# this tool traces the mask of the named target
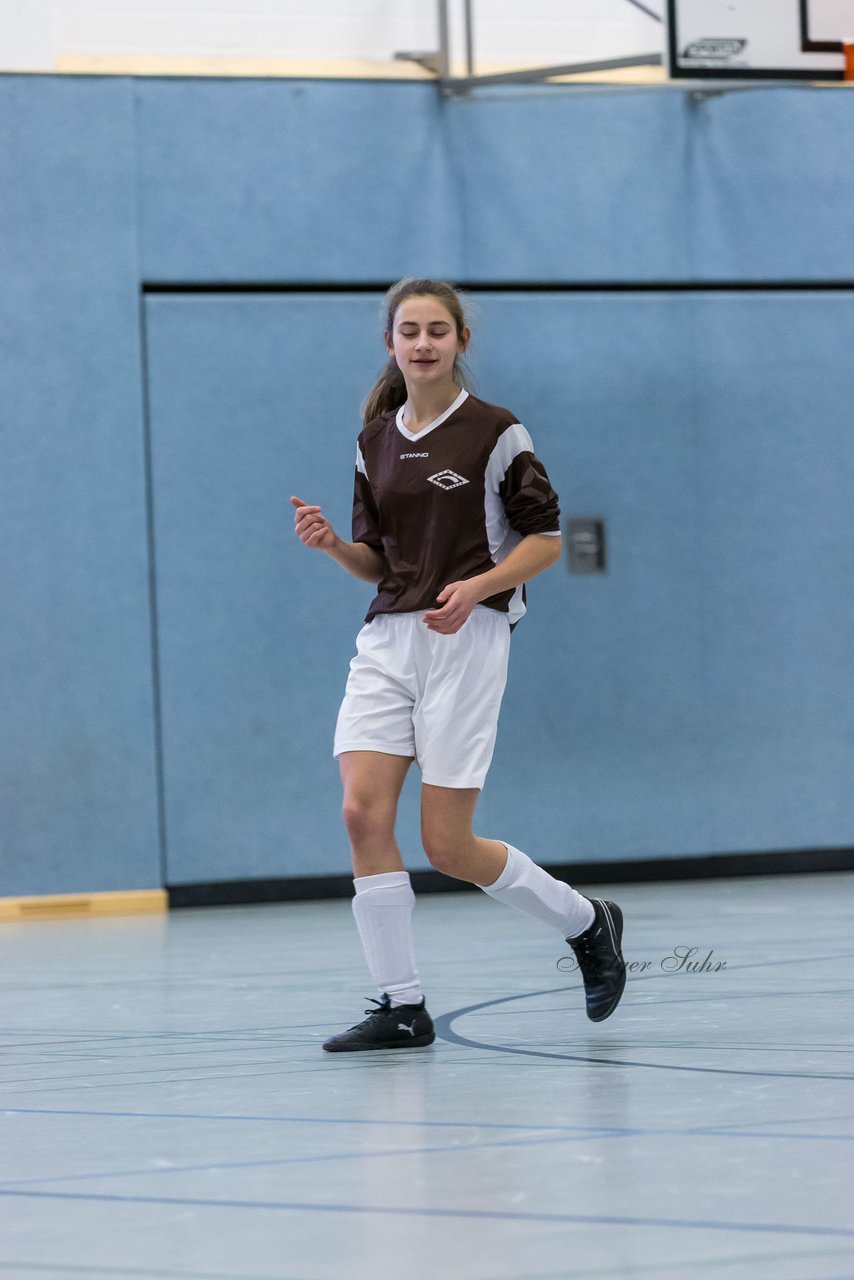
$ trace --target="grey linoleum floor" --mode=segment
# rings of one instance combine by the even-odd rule
[[[0,925],[0,1276],[328,1280],[396,1277],[411,1280],[553,1280],[601,1277],[839,1280],[854,1278],[854,901],[854,874],[621,886],[606,891],[626,909],[625,958],[635,966],[620,1010],[599,1027],[586,1021],[577,976],[556,964],[569,950],[558,937],[480,894],[423,895],[415,912],[420,964],[439,1038],[430,1049],[353,1055],[321,1053],[323,1036],[360,1019],[370,989],[347,901],[172,913],[170,917]],[[676,948],[693,948],[699,972],[666,964]]]

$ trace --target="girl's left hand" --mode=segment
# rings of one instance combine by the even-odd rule
[[[474,579],[450,583],[435,597],[442,607],[438,609],[426,611],[423,620],[429,629],[438,633],[448,635],[456,633],[464,624],[481,598]]]

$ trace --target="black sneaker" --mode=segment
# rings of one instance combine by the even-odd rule
[[[422,1047],[433,1043],[435,1036],[432,1020],[425,1007],[424,997],[418,1005],[404,1005],[392,1007],[388,994],[383,994],[381,1001],[371,1001],[378,1007],[366,1011],[366,1019],[348,1030],[326,1040],[322,1048],[329,1052],[341,1052]]]
[[[620,949],[623,926],[622,910],[614,902],[591,899],[595,914],[593,924],[578,937],[566,939],[575,954],[584,981],[588,1019],[596,1022],[604,1020],[614,1012],[622,996],[626,980],[625,964]]]

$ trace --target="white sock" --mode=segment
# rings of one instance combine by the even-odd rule
[[[378,874],[354,879],[355,892],[352,907],[370,973],[381,994],[387,993],[393,1006],[419,1003],[423,994],[415,962],[412,915],[415,898],[408,872]]]
[[[489,895],[534,917],[559,930],[564,937],[576,937],[592,924],[595,914],[591,903],[567,884],[556,879],[535,863],[524,853],[507,844],[508,857],[504,870],[493,884],[480,887]]]

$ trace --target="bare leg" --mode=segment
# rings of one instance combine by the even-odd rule
[[[338,759],[344,791],[343,814],[351,845],[354,875],[360,877],[403,871],[404,866],[395,837],[395,825],[399,798],[412,758],[371,751],[343,752]]]
[[[559,931],[570,943],[576,953],[583,978],[588,1018],[598,1022],[608,1017],[616,1008],[625,987],[625,966],[619,946],[622,933],[622,912],[615,903],[598,901],[594,903],[532,861],[526,854],[503,842],[476,837],[471,830],[478,789],[454,789],[422,784],[422,843],[433,866],[444,874],[478,884],[487,894]]]
[[[369,969],[382,999],[393,1007],[418,1007],[423,995],[415,959],[412,919],[415,897],[394,836],[398,799],[411,759],[379,752],[356,751],[343,753],[339,758],[344,786],[344,816],[351,842],[356,892],[351,904]]]
[[[491,884],[497,880],[506,865],[508,855],[507,846],[499,840],[481,838],[473,834],[472,826],[474,811],[481,791],[475,788],[448,788],[424,783],[422,787],[421,821],[423,846],[434,868],[449,876],[481,885]]]
[[[491,896],[559,930],[565,937],[578,935],[591,924],[594,912],[589,900],[539,866],[523,852],[501,841],[481,838],[472,833],[471,826],[478,790],[442,788],[425,784],[422,791],[422,839],[432,866],[450,876],[472,882],[482,888]]]

